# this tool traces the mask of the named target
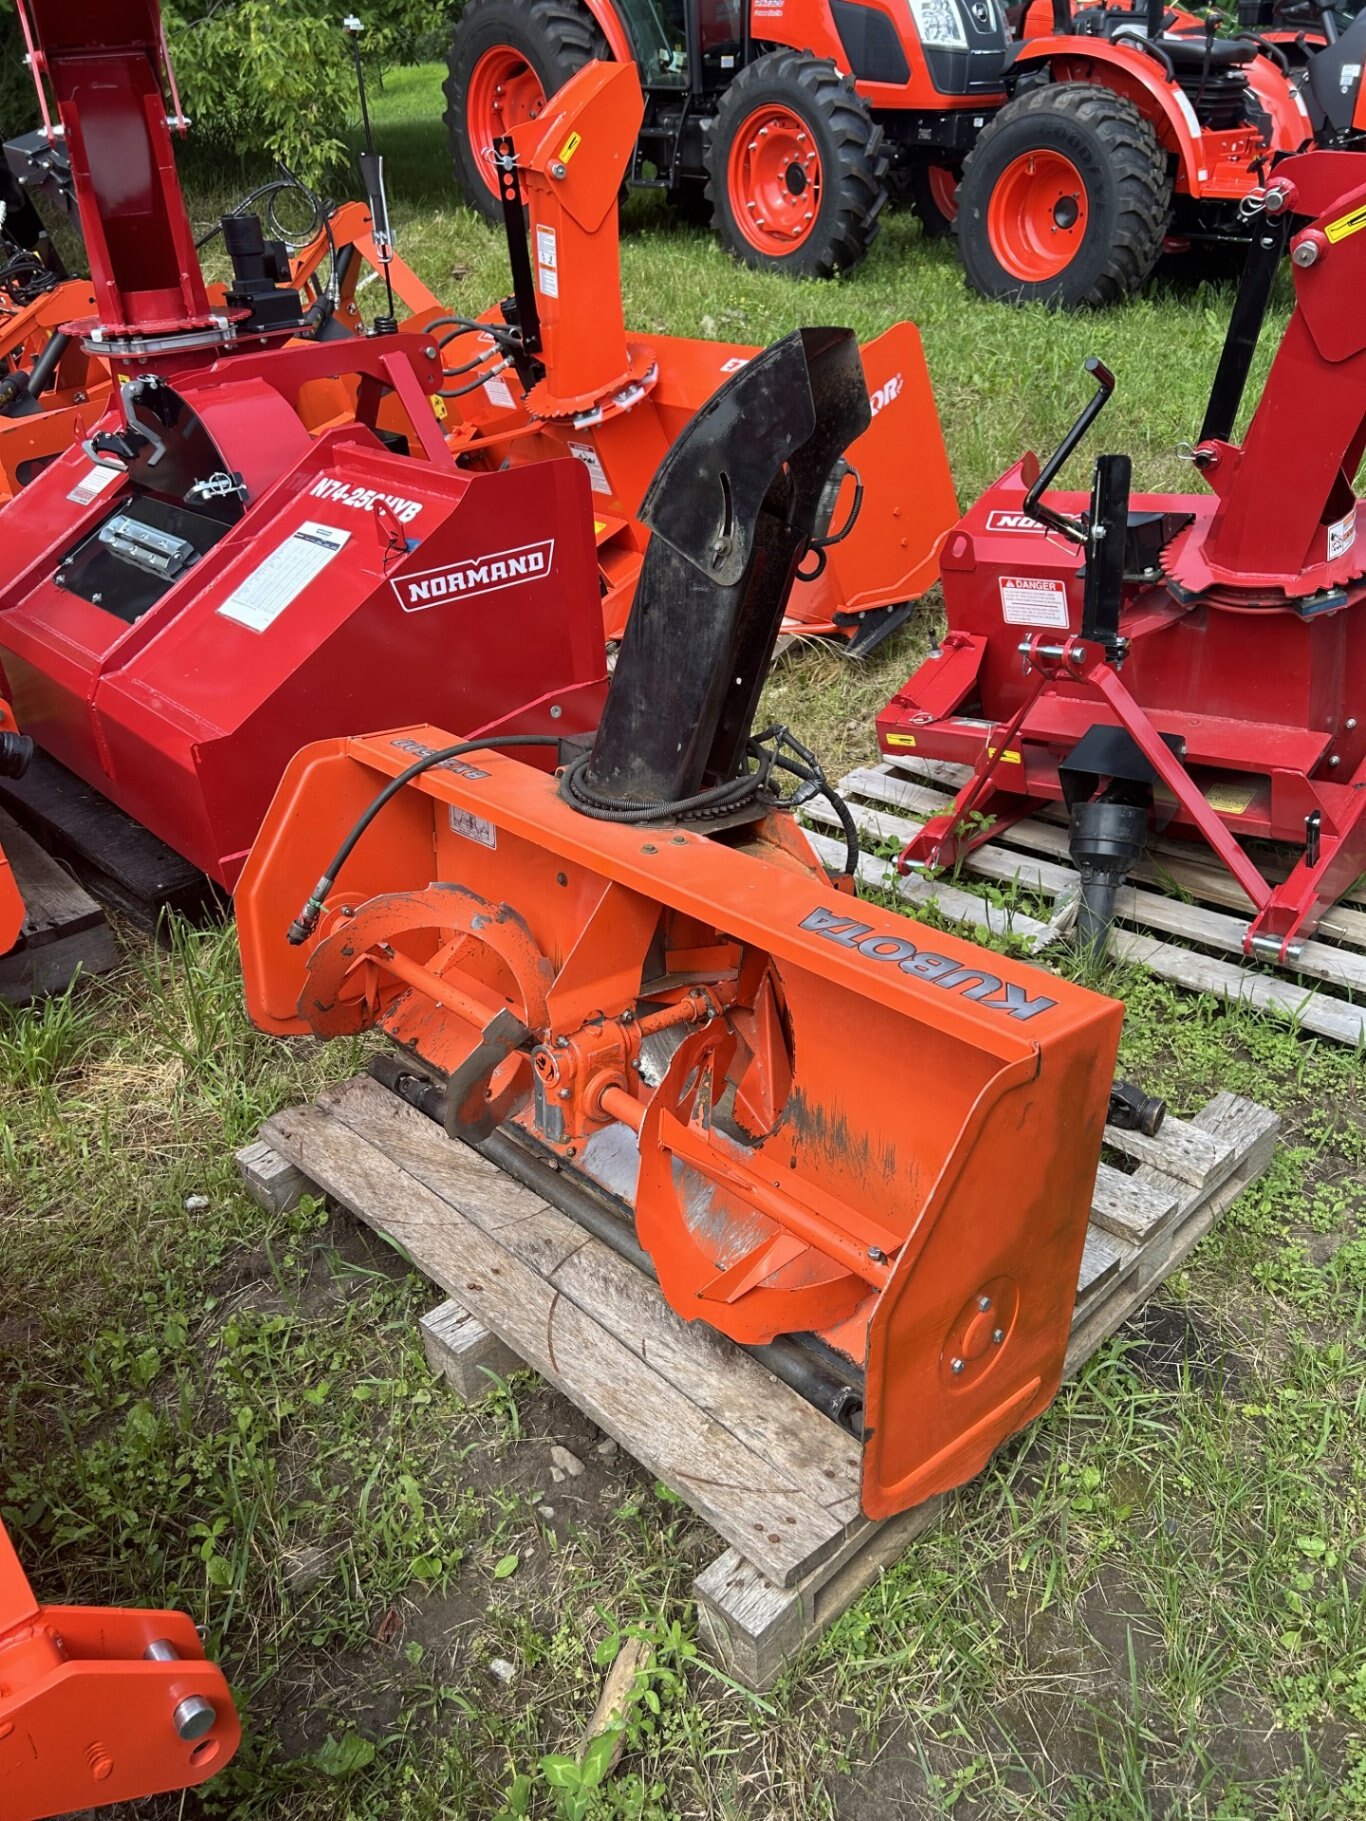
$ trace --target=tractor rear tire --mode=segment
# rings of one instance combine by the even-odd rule
[[[861,264],[876,236],[887,197],[888,146],[864,99],[830,59],[780,48],[756,59],[741,71],[725,91],[711,129],[705,154],[714,224],[726,249],[747,265],[800,277],[828,278]]]
[[[969,284],[983,297],[1018,303],[1037,301],[1061,310],[1107,306],[1141,289],[1161,254],[1171,219],[1173,178],[1152,126],[1129,99],[1095,82],[1048,83],[1020,93],[995,116],[966,160],[958,197],[957,237]]]
[[[469,0],[455,25],[444,91],[447,103],[445,120],[456,182],[469,203],[490,221],[501,222],[503,218],[493,167],[483,152],[495,135],[532,117],[586,62],[611,55],[591,15],[573,0]]]

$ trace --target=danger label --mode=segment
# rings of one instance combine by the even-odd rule
[[[84,476],[67,494],[68,501],[82,506],[87,505],[124,477],[124,471],[118,468],[98,464],[91,467]]]
[[[594,446],[590,444],[570,440],[567,445],[571,454],[588,470],[592,492],[611,496],[612,490],[602,463]]]
[[[1040,628],[1067,629],[1069,623],[1066,589],[1063,582],[1055,579],[1020,576],[1003,576],[998,579],[1003,618],[1006,623]]]
[[[1346,554],[1354,545],[1356,538],[1356,508],[1339,522],[1327,525],[1327,558],[1330,562]]]
[[[452,833],[477,843],[489,849],[497,849],[497,832],[494,824],[488,820],[452,804],[449,808],[449,826]]]
[[[538,287],[543,295],[554,297],[559,295],[557,244],[555,230],[546,226],[538,226],[536,233],[536,251],[538,274]]]

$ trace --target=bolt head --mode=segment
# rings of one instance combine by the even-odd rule
[[[956,1357],[950,1360],[950,1369],[955,1374],[961,1374],[964,1369],[965,1363],[962,1358]]]
[[[212,1728],[216,1720],[216,1708],[205,1698],[197,1695],[188,1697],[176,1706],[173,1717],[177,1734],[184,1741],[189,1742],[203,1738]]]
[[[1315,242],[1307,240],[1298,244],[1292,249],[1291,256],[1292,263],[1297,267],[1302,269],[1312,267],[1317,261],[1319,257],[1319,250]]]
[[[994,1344],[1000,1346],[1003,1342],[1006,1334],[1002,1328],[995,1328],[992,1334],[992,1340]]]
[[[978,1298],[978,1307],[980,1311],[984,1312],[989,1311],[992,1305],[990,1297],[983,1295]]]

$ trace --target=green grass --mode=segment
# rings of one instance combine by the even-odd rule
[[[414,1330],[436,1293],[366,1233],[310,1204],[283,1219],[260,1213],[237,1187],[230,1155],[267,1114],[355,1067],[355,1051],[266,1040],[245,1023],[230,932],[177,930],[165,951],[128,935],[123,972],[26,1014],[0,1014],[0,1506],[43,1598],[185,1606],[231,1674],[248,1729],[240,1759],[199,1797],[141,1804],[138,1815],[341,1821],[507,1816],[880,1821],[882,1816],[1058,1817],[1060,1821],[1361,1821],[1366,1815],[1366,1440],[1366,1127],[1361,1058],[1130,972],[1106,980],[1126,998],[1125,1067],[1187,1115],[1225,1087],[1281,1110],[1286,1140],[1274,1166],[1146,1309],[767,1698],[751,1699],[698,1658],[688,1586],[717,1547],[707,1530],[624,1459],[599,1457],[590,1425],[529,1376],[465,1410],[429,1379]],[[1064,320],[988,307],[966,295],[950,248],[921,244],[912,220],[890,220],[866,269],[839,286],[792,285],[738,271],[710,241],[639,197],[629,204],[622,258],[628,322],[761,343],[804,321],[846,321],[867,335],[906,315],[921,324],[961,498],[968,500],[1025,448],[1053,440],[1087,392],[1081,359],[1098,352],[1120,379],[1103,440],[1134,453],[1139,486],[1189,485],[1173,448],[1196,431],[1230,296],[1160,278],[1148,296],[1109,316]],[[392,74],[378,103],[401,251],[458,308],[482,307],[507,286],[500,239],[456,205],[446,182],[435,71]],[[770,685],[769,705],[838,767],[872,752],[871,718],[928,640],[934,613],[862,668],[817,649],[793,653]],[[616,1773],[594,1792],[566,1768],[620,1637],[635,1630],[656,1644]],[[237,175],[196,166],[195,215],[207,221]],[[583,1479],[553,1483],[552,1441],[587,1458]],[[924,1092],[907,1057],[905,1093]]]

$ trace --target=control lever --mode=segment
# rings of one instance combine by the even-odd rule
[[[1097,390],[1049,458],[1041,468],[1023,503],[1023,512],[1039,523],[1059,532],[1073,542],[1083,545],[1089,543],[1090,529],[1085,519],[1069,517],[1044,504],[1041,496],[1053,482],[1107,403],[1115,388],[1115,379],[1107,367],[1095,357],[1087,357],[1083,369],[1097,381]]]

